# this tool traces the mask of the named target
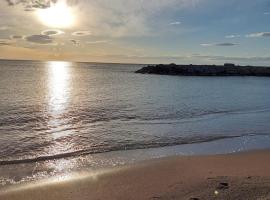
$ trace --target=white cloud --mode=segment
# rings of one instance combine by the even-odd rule
[[[202,46],[207,47],[211,46],[215,46],[215,44],[206,43],[203,43],[199,45]]]
[[[62,30],[52,29],[48,29],[50,30],[45,30],[41,32],[42,35],[53,36],[64,34],[66,32],[60,31]]]
[[[176,22],[172,22],[168,25],[181,25],[181,22],[179,21],[174,21]]]
[[[106,40],[99,40],[95,41],[88,41],[85,43],[90,44],[98,44],[107,43],[110,41]]]
[[[270,15],[270,12],[265,12],[264,15]]]
[[[92,34],[91,31],[75,31],[77,32],[73,32],[72,35],[73,36],[81,37],[86,36],[88,36]]]
[[[231,39],[234,38],[238,38],[242,36],[240,35],[229,35],[225,36],[225,38]]]
[[[246,37],[250,38],[263,37],[270,37],[270,32],[257,32],[259,33],[254,33],[246,35]]]

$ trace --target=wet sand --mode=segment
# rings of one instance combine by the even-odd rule
[[[45,183],[36,183],[31,185],[19,186],[0,192],[0,199],[7,200],[73,200],[77,199],[84,200],[101,200],[105,199],[116,200],[136,199],[137,200],[144,199],[161,200],[159,199],[208,200],[214,199],[239,200],[270,200],[270,150],[234,154],[210,156],[179,156],[162,159],[158,159],[137,164],[93,173],[85,173],[65,181],[48,181]]]

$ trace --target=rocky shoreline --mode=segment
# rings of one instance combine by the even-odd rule
[[[233,64],[227,63],[228,64],[220,65],[179,65],[173,64],[165,65],[161,64],[157,65],[151,65],[144,67],[137,71],[135,73],[148,74],[171,75],[190,76],[266,76],[270,76],[270,67],[244,66],[237,66]]]

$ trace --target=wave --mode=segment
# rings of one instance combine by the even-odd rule
[[[168,113],[158,112],[153,116],[152,112],[147,113],[143,113],[131,112],[125,108],[121,107],[117,107],[113,109],[109,108],[81,109],[69,110],[57,117],[57,121],[61,121],[61,126],[72,125],[83,122],[85,124],[93,124],[103,122],[121,121],[126,122],[132,122],[138,124],[168,124],[168,121],[174,121],[177,123],[183,123],[196,120],[201,120],[212,116],[217,117],[215,116],[246,114],[254,114],[261,113],[270,112],[269,108],[238,109],[228,110],[202,110],[194,112],[191,111],[187,112],[183,111],[179,111]],[[48,126],[48,122],[54,118],[46,111],[39,109],[30,110],[32,109],[24,106],[23,108],[11,110],[4,115],[0,117],[0,127],[7,132],[14,131],[25,131],[21,127],[28,129],[30,127],[34,127],[34,131],[50,130],[51,127]],[[174,122],[170,123],[174,124]]]
[[[56,160],[66,158],[83,156],[93,154],[103,153],[115,151],[131,150],[142,149],[156,148],[165,147],[188,144],[194,144],[199,143],[210,142],[224,139],[237,138],[245,136],[267,135],[268,134],[264,133],[260,134],[250,134],[234,135],[226,136],[222,135],[206,136],[207,137],[197,136],[185,138],[177,138],[173,137],[169,138],[160,138],[156,140],[126,144],[119,144],[105,148],[101,148],[98,146],[90,149],[86,149],[70,152],[58,154],[41,156],[32,158],[8,160],[1,160],[0,165],[5,165],[24,164],[45,161],[52,160]]]
[[[208,120],[212,118],[222,117],[228,115],[236,115],[255,114],[266,113],[270,112],[270,109],[266,108],[267,109],[261,109],[241,110],[230,110],[212,111],[208,111],[201,113],[196,114],[189,116],[189,115],[177,117],[178,116],[170,117],[165,116],[163,117],[159,117],[145,118],[139,117],[132,123],[144,125],[145,124],[174,124],[191,123]]]

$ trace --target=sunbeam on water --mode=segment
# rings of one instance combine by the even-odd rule
[[[53,112],[60,112],[64,110],[68,102],[69,96],[69,92],[70,86],[69,88],[70,74],[70,66],[71,64],[67,62],[48,62],[48,66],[49,74],[48,72],[49,83],[48,81],[49,95],[50,99],[49,102],[50,110]]]
[[[50,115],[52,116],[49,122],[50,127],[56,131],[53,131],[54,133],[53,137],[56,138],[60,137],[64,135],[68,135],[71,133],[66,133],[66,131],[59,131],[58,129],[64,125],[65,124],[64,119],[61,118],[61,115],[63,115],[68,105],[70,94],[70,71],[71,63],[67,62],[58,62],[52,61],[54,62],[49,62],[47,63],[48,67],[48,104]]]

